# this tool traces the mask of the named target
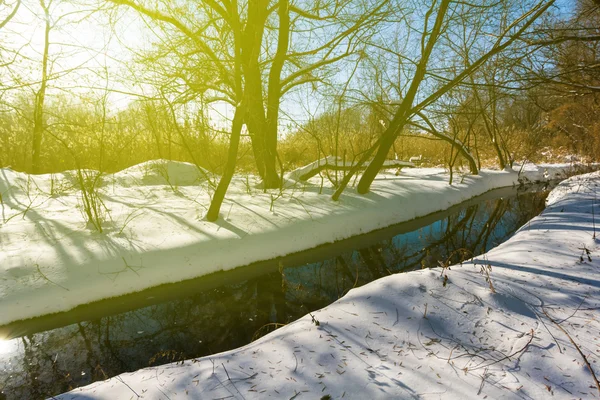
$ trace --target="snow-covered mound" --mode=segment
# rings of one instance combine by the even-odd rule
[[[106,180],[112,184],[117,184],[125,187],[138,186],[142,185],[147,186],[161,185],[182,186],[196,185],[204,181],[211,176],[210,172],[203,168],[190,163],[159,159],[142,163],[113,174],[111,179]]]
[[[291,180],[300,180],[300,176],[301,177],[305,175],[311,171],[324,165],[330,164],[334,164],[338,163],[341,165],[343,164],[342,160],[333,156],[328,156],[320,159],[301,167],[295,169],[285,174],[285,178]]]
[[[284,327],[244,347],[212,356],[144,369],[92,384],[57,397],[61,399],[116,399],[125,398],[212,399],[216,398],[249,399],[331,398],[336,399],[486,399],[548,399],[597,398],[600,388],[596,379],[600,357],[600,282],[598,278],[600,243],[595,237],[595,224],[592,216],[600,174],[595,173],[569,179],[550,196],[551,207],[525,225],[507,242],[470,262],[444,269],[423,270],[389,276],[353,290],[333,304]]]

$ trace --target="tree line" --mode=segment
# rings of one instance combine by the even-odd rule
[[[206,219],[215,221],[235,171],[258,174],[265,190],[281,187],[285,171],[313,159],[332,155],[354,166],[340,177],[334,176],[335,201],[357,175],[359,193],[366,193],[387,159],[423,154],[432,161],[445,163],[451,172],[462,164],[472,175],[493,161],[500,169],[510,167],[515,160],[534,159],[542,151],[571,153],[595,157],[600,153],[599,74],[600,4],[593,0],[579,0],[568,6],[556,4],[554,0],[485,0],[473,3],[455,0],[318,0],[206,0],[201,2],[126,0],[1,0],[0,9],[0,63],[0,164],[33,173],[53,172],[67,168],[94,168],[107,172],[153,158],[185,160],[220,174]],[[102,20],[113,41],[124,41],[120,17],[142,28],[149,44],[130,50],[126,72],[117,75],[106,66],[94,69],[95,83],[59,87],[59,79],[87,68],[87,64],[66,67],[61,61],[70,51],[91,51],[80,43],[64,43],[60,32],[76,29],[79,23]],[[27,9],[40,25],[35,56],[21,49],[28,43],[18,34],[20,13]],[[117,92],[135,99],[126,108],[114,108],[109,99]],[[141,87],[139,91],[119,88],[119,78]],[[117,59],[123,54],[112,54],[104,48],[105,57]],[[227,115],[215,124],[216,109]],[[34,65],[28,74],[23,73],[23,65]]]

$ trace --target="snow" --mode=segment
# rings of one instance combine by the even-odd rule
[[[515,164],[514,170],[519,171],[523,168],[521,173],[524,183],[540,181],[545,181],[553,179],[558,179],[564,176],[565,171],[572,170],[576,171],[584,168],[576,164],[534,164],[529,162],[524,164]]]
[[[215,355],[128,373],[63,394],[58,399],[105,399],[128,398],[167,399],[210,398],[258,399],[271,398],[320,398],[328,394],[332,398],[368,399],[407,398],[489,398],[500,399],[523,398],[596,398],[599,390],[585,361],[599,374],[597,365],[600,353],[600,281],[598,277],[600,241],[595,237],[596,192],[600,184],[600,172],[570,178],[562,183],[548,197],[546,210],[523,227],[508,241],[471,261],[456,266],[391,275],[351,291],[341,299],[244,347]],[[507,178],[501,173],[488,173],[467,183],[470,192],[475,185]],[[421,171],[419,176],[428,178],[427,185],[433,184],[431,176]],[[410,187],[408,177],[396,189]]]
[[[116,173],[107,177],[110,179],[105,179],[105,184],[115,184],[126,187],[143,185],[150,186],[162,185],[179,186],[185,186],[196,185],[211,177],[211,173],[205,169],[189,163],[183,162],[176,162],[159,159],[136,165]]]
[[[79,305],[134,292],[167,283],[175,282],[282,256],[385,227],[444,209],[492,189],[517,184],[517,173],[504,171],[482,171],[479,176],[465,176],[452,186],[447,184],[447,176],[443,169],[410,169],[397,176],[392,173],[381,173],[373,184],[371,193],[361,196],[350,189],[336,202],[331,201],[332,185],[322,188],[318,178],[291,186],[281,193],[276,190],[264,193],[242,178],[235,178],[222,208],[221,218],[214,224],[203,219],[210,201],[212,176],[192,164],[158,160],[138,165],[112,175],[99,176],[96,189],[104,206],[99,210],[105,220],[103,233],[95,232],[86,222],[76,170],[50,175],[29,175],[6,169],[0,169],[0,193],[2,197],[0,224],[0,325],[38,316],[70,310]],[[96,177],[96,171],[82,171],[85,176]],[[531,167],[525,174],[539,173]],[[553,168],[568,168],[567,164]]]

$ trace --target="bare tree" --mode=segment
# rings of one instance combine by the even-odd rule
[[[7,25],[10,20],[15,16],[21,4],[21,0],[17,0],[14,4],[9,4],[4,0],[0,0],[0,10],[4,11],[4,7],[6,7],[11,11],[1,20],[0,21],[0,29]]]
[[[499,34],[495,34],[493,41],[485,40],[488,34],[485,30],[474,32],[479,38],[479,47],[483,49],[478,56],[467,67],[450,69],[445,76],[438,76],[439,85],[422,87],[426,76],[435,72],[431,70],[429,63],[435,50],[440,48],[442,40],[448,42],[450,38],[444,36],[451,24],[468,23],[468,16],[474,14],[472,10],[477,9],[478,18],[489,18],[491,14],[480,12],[484,10],[493,10],[498,3],[478,5],[450,0],[432,1],[423,21],[423,27],[418,51],[419,55],[409,85],[400,102],[386,130],[372,148],[363,155],[359,164],[365,163],[375,154],[361,178],[357,187],[358,193],[366,193],[385,160],[389,151],[397,137],[413,117],[431,105],[451,90],[460,85],[482,66],[495,56],[503,53],[523,35],[553,4],[555,0],[543,0],[529,7],[517,17],[512,19]],[[332,198],[337,199],[359,167],[347,175]],[[424,93],[427,88],[430,93]]]
[[[532,83],[540,85],[553,85],[555,89],[562,89],[563,95],[575,91],[581,95],[591,94],[600,92],[600,75],[598,71],[598,60],[600,52],[600,29],[597,22],[600,17],[600,4],[593,0],[579,0],[570,5],[573,9],[570,18],[565,20],[561,18],[547,21],[545,25],[523,38],[524,42],[531,46],[530,70]]]
[[[301,1],[291,3],[287,0],[251,0],[244,5],[234,1],[204,1],[192,17],[173,4],[166,4],[159,10],[131,0],[110,0],[114,4],[127,6],[162,26],[172,39],[185,46],[186,52],[177,51],[176,56],[180,58],[179,73],[172,72],[172,77],[183,81],[190,90],[206,102],[224,101],[234,109],[228,161],[219,189],[227,189],[226,183],[231,180],[229,173],[233,174],[239,141],[237,130],[245,124],[250,134],[256,166],[265,188],[279,187],[281,181],[277,171],[277,148],[280,107],[284,96],[298,86],[324,80],[317,72],[355,53],[361,37],[370,33],[369,28],[377,24],[385,13],[389,0],[378,1],[371,4],[349,0],[327,1],[311,6]],[[217,190],[207,219],[216,219],[221,200],[221,191]],[[174,32],[184,37],[173,37]],[[174,54],[170,51],[162,54]]]
[[[39,59],[34,56],[24,56],[22,62],[31,66],[36,69],[35,63],[39,65],[39,73],[37,77],[28,76],[19,80],[23,81],[20,86],[32,90],[34,97],[32,117],[32,123],[31,172],[35,174],[42,172],[41,156],[42,152],[42,144],[46,130],[46,106],[48,91],[52,82],[64,78],[78,70],[85,61],[79,61],[73,66],[64,66],[60,60],[74,55],[73,48],[80,52],[92,50],[72,43],[63,43],[59,40],[53,42],[51,36],[61,30],[69,26],[73,27],[81,20],[85,20],[90,11],[59,0],[38,0],[39,11],[35,12],[36,16],[43,22],[43,41]],[[62,90],[69,91],[68,87],[62,86]]]
[[[41,71],[40,86],[35,95],[35,99],[33,117],[33,136],[32,159],[32,164],[31,171],[35,174],[40,172],[40,158],[41,146],[44,129],[44,107],[48,82],[48,66],[50,43],[50,34],[52,27],[52,22],[50,18],[50,8],[52,4],[52,0],[39,0],[39,4],[43,12],[44,24],[44,46],[42,54],[42,66]]]

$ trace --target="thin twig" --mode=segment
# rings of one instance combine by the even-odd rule
[[[583,353],[580,348],[572,338],[570,334],[546,312],[546,310],[542,308],[543,312],[549,320],[553,323],[567,336],[570,341],[575,347],[583,359],[593,378],[600,395],[600,383],[597,378],[591,366],[586,357]]]
[[[297,370],[298,362],[297,357],[295,353],[293,353],[293,354],[295,358],[295,367],[293,372],[296,372]]]
[[[221,364],[222,366],[225,371],[229,381],[230,381],[235,390],[236,390],[241,397],[242,399],[246,399],[245,398],[239,390],[235,385],[235,384],[231,379],[226,368],[222,362]]]
[[[49,282],[66,290],[69,291],[69,289],[49,279],[41,270],[39,264],[35,264],[38,272],[43,278]]]
[[[222,366],[225,371],[228,378],[228,380],[232,381],[231,380],[231,379],[228,373],[228,372],[225,367],[223,363],[222,362]]]
[[[142,397],[129,385],[119,376],[117,376],[116,379],[118,380],[126,386],[139,398]]]
[[[530,344],[531,344],[534,337],[534,331],[535,330],[531,329],[530,334],[530,338],[528,342],[520,349],[493,362],[489,363],[485,365],[481,365],[471,368],[470,369],[470,370],[474,370],[482,368],[486,368],[492,365],[503,361],[512,357],[517,354],[525,351]]]

